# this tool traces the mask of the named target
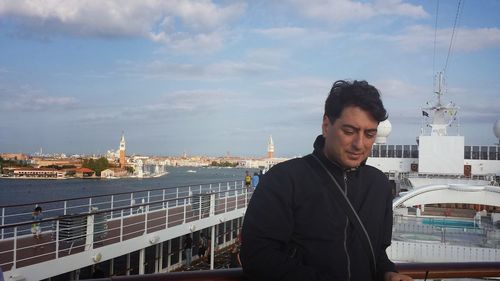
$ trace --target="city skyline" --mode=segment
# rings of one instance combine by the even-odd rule
[[[452,101],[461,108],[459,118],[466,145],[492,145],[498,142],[493,133],[493,123],[500,118],[500,90],[496,85],[500,71],[500,2],[492,0],[476,2],[456,1],[411,1],[389,0],[367,1],[330,0],[312,1],[299,0],[269,1],[131,1],[124,4],[120,1],[0,1],[0,115],[0,152],[17,152],[32,153],[42,148],[45,153],[92,154],[118,148],[122,130],[127,138],[127,154],[158,155],[196,155],[219,156],[229,154],[245,157],[266,156],[269,135],[274,139],[276,157],[291,157],[311,153],[313,140],[321,131],[323,104],[333,82],[339,79],[366,80],[380,90],[392,124],[392,132],[388,139],[388,144],[414,144],[422,123],[421,108],[434,99],[434,75],[445,68],[446,88],[444,103]]]

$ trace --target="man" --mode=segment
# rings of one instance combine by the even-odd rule
[[[257,172],[255,172],[252,177],[251,182],[251,186],[255,189],[257,187],[259,180],[259,176]]]
[[[42,208],[40,206],[36,206],[32,213],[32,218],[33,222],[31,226],[31,231],[35,239],[40,239],[41,237],[41,225],[40,221],[43,220]]]
[[[388,259],[385,250],[390,245],[392,228],[392,194],[387,178],[382,172],[365,164],[376,136],[378,123],[387,118],[378,90],[364,81],[336,81],[326,101],[322,125],[322,133],[315,141],[313,154],[305,157],[284,162],[273,167],[261,179],[248,207],[243,226],[242,246],[240,256],[245,274],[252,280],[363,280],[410,281],[411,277],[396,273],[394,264]],[[349,218],[347,212],[339,203],[343,193],[349,199],[368,234],[373,254],[363,246],[368,240]],[[334,188],[340,188],[336,194]],[[334,180],[340,184],[336,187]]]
[[[251,184],[251,177],[249,171],[246,171],[245,176],[245,187],[249,188]]]
[[[184,238],[183,244],[183,248],[185,253],[186,261],[186,265],[187,267],[191,266],[192,258],[192,245],[193,241],[190,234],[186,234]]]

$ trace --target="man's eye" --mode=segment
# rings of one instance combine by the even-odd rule
[[[347,135],[352,135],[354,132],[355,131],[349,130],[344,130],[344,133]]]
[[[368,133],[367,132],[366,137],[371,139],[372,138],[376,137],[376,133]]]

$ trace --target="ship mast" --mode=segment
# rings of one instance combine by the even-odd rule
[[[448,136],[447,127],[451,126],[457,119],[456,117],[459,109],[453,102],[448,103],[447,105],[443,105],[442,100],[444,85],[444,75],[440,71],[436,77],[437,80],[435,93],[437,96],[437,100],[435,104],[430,107],[422,108],[422,112],[423,116],[427,117],[431,120],[426,122],[428,127],[431,127],[431,136]],[[458,121],[457,124],[458,127]]]

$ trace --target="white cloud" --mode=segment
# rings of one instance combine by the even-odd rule
[[[500,28],[482,28],[474,29],[460,28],[455,31],[455,41],[453,45],[453,50],[457,51],[466,52],[475,51],[488,48],[500,48]],[[422,49],[432,49],[434,45],[434,41],[435,29],[429,26],[411,26],[406,30],[405,34],[393,36],[387,36],[386,39],[395,42],[404,49],[410,51],[418,51]],[[436,34],[436,47],[440,49],[448,50],[453,30],[450,27],[445,29],[439,29]]]
[[[103,0],[89,0],[85,1],[75,0],[42,0],[36,1],[22,0],[16,1],[0,0],[0,17],[11,19],[14,23],[16,32],[26,36],[35,36],[50,37],[56,35],[65,35],[95,37],[143,37],[164,43],[175,50],[198,48],[212,50],[218,48],[222,45],[223,38],[218,34],[218,30],[242,14],[247,6],[243,2],[238,2],[223,6],[219,6],[209,0],[192,1],[184,0],[172,0],[168,1],[152,0],[133,1]]]
[[[122,62],[119,72],[128,75],[134,75],[149,78],[174,79],[194,79],[223,80],[243,76],[258,76],[277,70],[274,65],[266,62],[255,60],[243,59],[240,61],[231,61],[227,60],[214,63],[204,64],[174,63],[168,61],[158,60],[143,64],[138,64],[127,62]]]
[[[425,89],[412,85],[406,83],[402,81],[394,79],[387,79],[385,80],[380,80],[375,82],[374,84],[379,90],[381,92],[382,98],[403,98],[414,97],[421,94]]]
[[[298,27],[283,27],[279,28],[257,29],[254,31],[259,34],[262,34],[269,37],[281,39],[302,37],[306,35],[307,35],[307,29]]]
[[[22,110],[33,111],[46,111],[63,110],[73,108],[77,105],[78,101],[75,97],[58,97],[48,96],[36,94],[9,94],[7,95],[2,95],[2,103],[0,106],[0,110],[11,111],[18,111]]]
[[[321,30],[308,28],[296,27],[275,27],[273,28],[269,28],[255,29],[254,32],[265,36],[273,39],[288,40],[296,40],[294,45],[300,42],[308,42],[312,41],[316,42],[319,40],[328,40],[341,35],[337,33],[326,32]]]
[[[400,0],[380,0],[370,3],[362,1],[340,0],[290,0],[297,8],[298,12],[309,18],[328,22],[337,23],[357,21],[364,21],[379,16],[400,16],[416,18],[428,17],[422,6],[418,6],[404,3]]]
[[[80,122],[85,123],[102,124],[120,122],[120,121],[135,122],[151,124],[157,122],[164,122],[164,120],[185,119],[187,115],[190,118],[198,116],[207,116],[216,111],[222,110],[230,104],[234,106],[237,99],[236,94],[221,90],[194,90],[190,91],[179,91],[166,93],[160,99],[153,103],[127,107],[122,107],[118,109],[114,105],[98,108],[92,108],[79,119]]]

